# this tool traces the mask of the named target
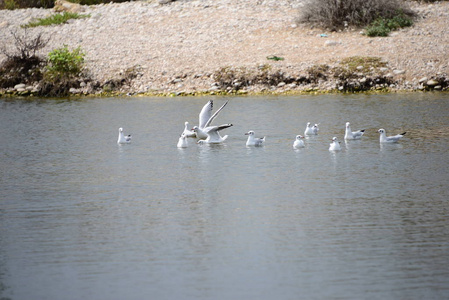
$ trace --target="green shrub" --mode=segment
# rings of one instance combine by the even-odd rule
[[[368,26],[365,29],[365,34],[370,37],[379,36],[383,37],[388,36],[389,33],[400,28],[412,26],[414,21],[409,17],[402,13],[397,13],[399,14],[389,19],[383,18],[379,18],[374,21]]]
[[[414,16],[414,12],[407,8],[404,3],[399,0],[313,0],[308,0],[300,11],[298,22],[303,23],[311,23],[323,27],[333,29],[342,28],[346,26],[366,26],[370,24],[378,18],[391,19],[401,13],[410,17]]]
[[[405,27],[409,27],[413,25],[413,21],[412,18],[409,17],[401,12],[399,14],[388,20],[388,26],[393,30],[394,30]]]
[[[27,28],[31,27],[44,26],[57,25],[67,23],[68,20],[73,19],[77,19],[86,18],[90,16],[88,15],[81,15],[77,13],[65,12],[61,14],[55,14],[46,18],[41,18],[31,22],[21,27]]]
[[[92,80],[86,74],[86,70],[84,70],[84,53],[79,46],[72,51],[68,50],[67,44],[62,47],[54,50],[49,53],[43,79],[40,83],[40,96],[61,97],[70,95],[70,91],[72,88],[76,89],[80,88],[81,82],[88,82]]]
[[[381,37],[385,37],[388,36],[391,31],[384,19],[379,19],[375,21],[374,21],[371,25],[366,27],[365,30],[365,34],[368,36],[373,37],[377,36]]]
[[[4,3],[5,10],[6,9],[11,10],[18,9],[19,7],[19,5],[14,1],[16,0],[5,0]]]
[[[67,44],[62,47],[51,51],[48,55],[48,63],[46,69],[45,76],[47,80],[54,80],[64,78],[66,79],[75,78],[79,76],[83,70],[84,62],[84,57],[85,55],[79,46],[72,51],[69,50]]]

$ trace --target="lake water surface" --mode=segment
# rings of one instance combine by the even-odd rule
[[[449,289],[449,95],[445,93],[378,95],[342,95],[214,98],[215,110],[228,99],[229,103],[214,123],[234,123],[222,133],[230,136],[221,146],[197,145],[192,139],[187,149],[177,149],[176,143],[186,121],[196,126],[200,109],[210,98],[128,98],[65,100],[38,100],[6,99],[0,100],[0,287],[0,300],[57,299],[74,300],[154,299],[159,300],[220,299],[449,299]],[[305,149],[293,150],[292,145],[296,134],[303,134],[307,122],[320,123],[319,135],[305,139]],[[388,134],[407,133],[400,143],[380,146],[378,128],[385,128]],[[363,140],[343,142],[344,128],[348,120],[354,129],[367,129]],[[266,136],[266,146],[257,148],[246,148],[247,130],[254,130],[257,136]],[[116,145],[119,126],[133,135],[132,144]],[[335,153],[327,151],[333,135],[341,139],[342,151]]]

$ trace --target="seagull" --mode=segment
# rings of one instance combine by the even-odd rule
[[[406,133],[407,132],[393,136],[386,136],[386,132],[385,129],[379,129],[378,131],[380,134],[380,143],[395,143],[399,141]]]
[[[320,124],[316,124],[312,126],[311,127],[311,123],[309,121],[306,126],[306,128],[304,132],[304,135],[317,135],[319,128],[318,130],[318,125]]]
[[[183,133],[181,134],[185,135],[186,138],[194,138],[196,137],[196,133],[194,132],[192,131],[194,130],[188,129],[189,122],[186,121],[185,123],[185,127]]]
[[[248,135],[248,139],[246,143],[246,146],[262,146],[265,141],[265,137],[261,138],[258,138],[254,137],[255,133],[254,131],[250,131],[244,134],[247,135]]]
[[[293,144],[293,148],[296,149],[302,148],[305,147],[304,141],[302,140],[304,137],[300,135],[297,135],[295,140]]]
[[[123,144],[130,143],[131,141],[131,135],[124,136],[123,132],[123,128],[119,128],[119,134],[117,142],[119,144]]]
[[[187,136],[183,133],[182,133],[178,141],[177,146],[179,148],[186,148],[188,147],[188,143]]]
[[[341,149],[341,147],[336,137],[333,137],[332,139],[332,143],[330,144],[329,151],[340,151]]]
[[[360,130],[352,132],[350,127],[350,123],[348,122],[346,122],[346,126],[344,139],[349,140],[347,139],[351,140],[360,139],[364,133],[366,131],[364,130]]]
[[[206,128],[210,126],[211,126],[212,121],[216,118],[220,111],[227,105],[228,101],[227,101],[213,114],[212,115],[213,105],[213,100],[209,100],[203,107],[199,115],[199,125],[197,126],[200,130],[199,129],[196,133],[197,138],[203,139],[207,139],[207,132]]]
[[[202,141],[200,144],[204,143],[217,144],[224,142],[228,137],[228,135],[226,135],[222,137],[219,133],[219,131],[229,127],[234,126],[231,124],[222,124],[224,125],[216,126],[209,126],[202,130],[197,126],[193,126],[193,131],[198,135],[198,133],[205,134],[206,138],[201,140]]]
[[[317,135],[319,130],[318,125],[320,124],[314,124],[313,128],[312,126],[312,131],[314,135]]]

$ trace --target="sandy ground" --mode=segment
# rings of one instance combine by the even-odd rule
[[[338,32],[330,32],[307,25],[298,25],[295,21],[302,6],[301,1],[285,0],[212,0],[178,1],[163,5],[154,0],[146,2],[141,1],[83,7],[83,13],[90,14],[89,18],[71,21],[64,25],[32,28],[27,31],[30,36],[42,32],[51,38],[50,42],[42,52],[44,56],[50,51],[65,44],[74,47],[80,46],[86,52],[86,66],[100,83],[115,77],[126,69],[138,67],[139,75],[126,89],[133,92],[206,91],[214,84],[212,73],[225,66],[254,68],[264,64],[271,64],[273,68],[294,75],[301,74],[309,67],[316,64],[337,64],[343,58],[353,56],[377,56],[387,62],[390,70],[402,87],[416,87],[422,77],[447,76],[449,70],[449,2],[430,4],[413,4],[413,9],[420,14],[413,27],[400,30],[385,38],[371,38],[361,34],[361,29]],[[35,18],[41,18],[55,12],[49,9],[25,9],[12,11],[0,10],[0,44],[12,48],[14,41],[10,32],[24,30],[19,27]],[[272,54],[285,59],[275,62],[266,58]],[[0,61],[6,57],[0,54]]]

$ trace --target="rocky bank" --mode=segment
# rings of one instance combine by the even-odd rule
[[[100,93],[116,89],[119,93],[175,95],[207,93],[245,93],[274,92],[278,93],[312,91],[405,90],[447,90],[449,67],[449,2],[439,2],[432,4],[409,4],[419,14],[414,26],[394,32],[388,37],[371,38],[362,34],[362,29],[349,29],[337,32],[332,32],[295,22],[304,4],[299,0],[202,0],[169,2],[165,4],[152,0],[90,6],[81,6],[80,14],[88,14],[89,18],[73,20],[63,25],[31,28],[27,31],[30,36],[41,32],[52,39],[40,54],[44,56],[54,49],[67,44],[71,49],[80,46],[86,54],[86,66],[94,80],[100,84],[96,87],[86,84],[72,90],[73,93]],[[56,12],[52,9],[0,10],[0,44],[12,49],[15,43],[11,31],[22,31],[21,26],[36,18],[43,18]],[[383,64],[373,65],[361,64],[352,69],[346,64],[347,58],[356,57],[379,57]],[[342,77],[342,67],[353,73]],[[7,57],[0,53],[0,62]],[[31,85],[28,89],[39,88]]]

